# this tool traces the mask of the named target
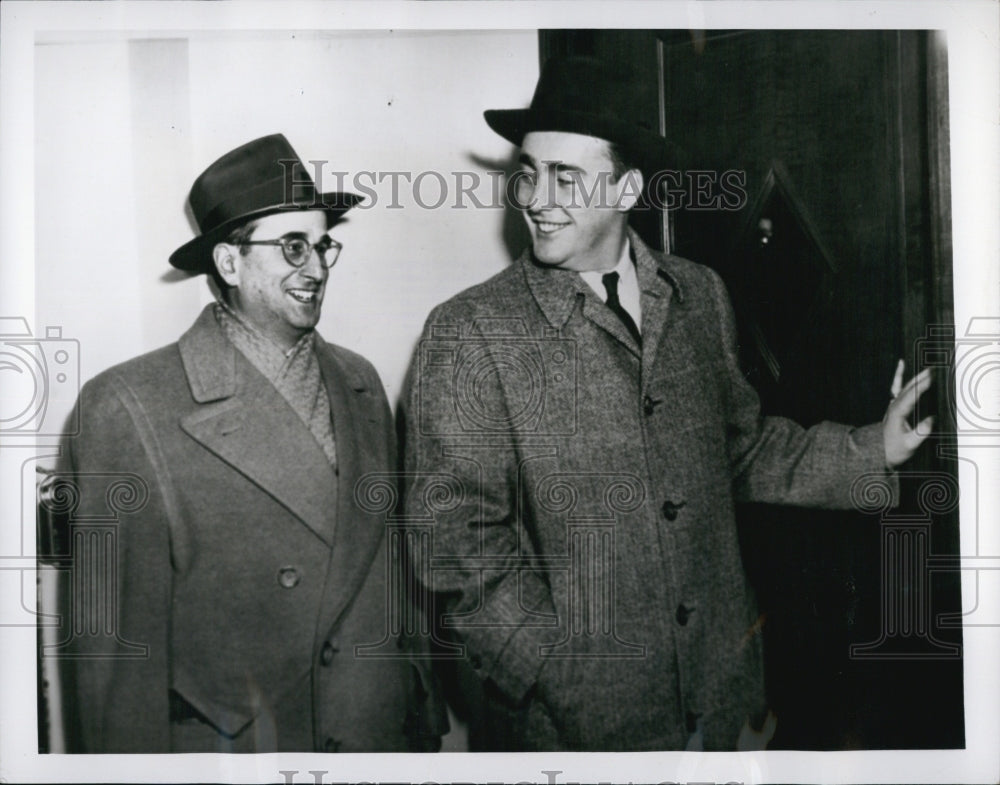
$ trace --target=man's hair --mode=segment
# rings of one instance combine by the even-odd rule
[[[249,248],[246,244],[259,224],[258,220],[254,219],[242,224],[231,230],[224,240],[223,243],[239,246],[241,255],[245,255],[249,252]]]
[[[249,254],[250,246],[246,244],[259,224],[258,220],[252,219],[231,230],[221,242],[239,247],[240,256]],[[230,287],[219,273],[213,259],[210,270],[212,278],[217,286],[223,298],[227,298],[227,292]]]
[[[637,203],[632,209],[645,210],[652,203],[649,192],[650,182],[646,177],[642,166],[633,154],[621,145],[605,140],[607,145],[606,152],[612,166],[611,173],[616,183],[631,170],[637,170],[644,176],[641,191],[637,194],[638,198]]]
[[[641,171],[641,167],[635,162],[630,154],[619,144],[607,141],[607,154],[612,165],[612,174],[616,182],[629,171],[635,169]]]

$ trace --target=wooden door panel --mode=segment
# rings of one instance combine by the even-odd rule
[[[697,209],[692,200],[663,216],[632,216],[645,239],[717,270],[728,284],[740,325],[742,362],[766,413],[787,416],[807,426],[824,419],[862,425],[882,418],[897,357],[906,357],[912,374],[915,342],[931,324],[949,324],[952,318],[947,180],[946,72],[932,35],[921,31],[707,31],[590,30],[541,32],[540,55],[585,54],[631,63],[649,104],[636,110],[647,123],[656,116],[661,132],[681,149],[676,168],[691,176],[740,172],[746,198],[730,209]],[[764,612],[768,696],[780,719],[772,747],[807,749],[961,747],[964,740],[959,630],[937,628],[937,616],[961,608],[957,574],[926,577],[917,563],[911,576],[882,563],[887,527],[878,515],[747,505],[739,513],[745,565]],[[885,651],[886,607],[919,595],[927,599],[920,640],[892,639],[896,653],[921,650],[925,658],[863,656]],[[928,515],[923,533],[908,532],[936,554],[957,553],[957,512],[948,509]],[[941,439],[921,452],[907,469],[955,476],[955,468],[934,451]],[[905,479],[901,514],[921,515],[918,478]]]

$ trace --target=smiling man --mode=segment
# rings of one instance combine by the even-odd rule
[[[345,193],[318,193],[282,134],[244,144],[211,164],[193,185],[189,202],[202,233],[171,254],[171,265],[194,274],[212,275],[220,294],[177,343],[109,369],[84,386],[80,400],[81,433],[67,444],[65,470],[78,485],[79,517],[107,515],[111,482],[131,483],[134,504],[118,511],[115,539],[117,558],[73,577],[86,593],[112,583],[117,597],[115,635],[80,635],[67,628],[64,712],[72,752],[146,752],[401,751],[434,748],[440,729],[433,725],[430,683],[401,638],[394,657],[365,657],[357,647],[384,642],[389,628],[386,608],[404,599],[392,597],[383,520],[359,507],[353,489],[362,476],[395,469],[394,429],[379,376],[363,357],[324,341],[316,331],[330,272],[342,248],[327,232],[360,197]],[[65,616],[77,632],[87,624],[72,609]]]
[[[641,175],[634,169],[626,173],[613,171],[608,143],[592,136],[570,133],[536,131],[526,134],[519,159],[521,167],[516,176],[515,196],[523,210],[531,237],[534,258],[542,264],[583,272],[602,269],[626,247],[626,225],[622,218],[635,205],[641,185]]]
[[[866,474],[894,483],[893,468],[907,460],[922,440],[905,422],[930,378],[922,373],[899,391],[883,422],[859,428],[825,422],[807,430],[786,419],[761,417],[758,397],[739,369],[734,321],[724,285],[711,269],[649,249],[627,225],[648,169],[664,159],[664,140],[631,120],[635,82],[613,65],[581,57],[547,61],[529,108],[486,111],[488,125],[521,149],[514,193],[531,235],[531,245],[511,267],[434,309],[427,321],[408,388],[406,456],[409,515],[434,519],[434,560],[424,561],[420,579],[437,597],[436,620],[461,646],[482,690],[481,712],[471,720],[470,743],[479,750],[730,750],[756,743],[749,720],[764,716],[761,623],[742,566],[733,512],[737,500],[850,509],[853,482]]]

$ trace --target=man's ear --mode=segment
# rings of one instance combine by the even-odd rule
[[[615,204],[616,209],[623,212],[627,212],[633,208],[638,202],[641,196],[644,184],[644,179],[642,173],[637,169],[633,168],[624,173],[618,182],[618,197]]]
[[[220,277],[230,286],[238,286],[239,268],[238,252],[235,246],[225,243],[217,243],[213,249],[213,260]]]

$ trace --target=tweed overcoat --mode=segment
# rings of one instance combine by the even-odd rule
[[[316,350],[331,409],[338,455],[337,474],[304,423],[275,389],[226,338],[209,306],[177,343],[111,368],[83,386],[79,405],[81,432],[68,443],[68,468],[80,488],[76,521],[109,515],[108,481],[124,479],[139,489],[114,513],[117,559],[93,580],[112,583],[117,605],[116,635],[75,635],[68,641],[64,689],[70,750],[89,752],[245,751],[388,751],[409,749],[415,732],[441,732],[425,724],[429,683],[407,653],[408,642],[393,639],[387,617],[390,581],[383,515],[359,506],[354,487],[364,475],[395,471],[395,436],[389,409],[377,373],[364,358],[317,338]]]
[[[433,309],[419,343],[406,399],[407,506],[415,518],[432,519],[433,559],[426,560],[421,580],[436,593],[438,624],[457,637],[486,691],[483,748],[617,750],[684,749],[694,728],[700,728],[705,750],[734,749],[744,720],[764,707],[760,621],[741,561],[733,510],[737,500],[839,508],[851,507],[851,482],[861,474],[886,471],[880,425],[855,428],[823,422],[807,430],[786,419],[760,417],[758,397],[740,372],[733,315],[723,283],[709,268],[652,251],[630,232],[641,293],[642,348],[577,273],[534,264],[528,251],[508,269]]]

